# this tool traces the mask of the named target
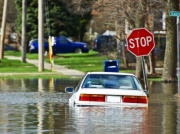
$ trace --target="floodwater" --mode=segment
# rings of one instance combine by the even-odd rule
[[[64,134],[110,134],[108,133],[117,134],[176,134],[180,133],[180,98],[177,92],[177,83],[169,83],[169,84],[157,82],[148,82],[149,91],[150,95],[149,100],[149,108],[134,108],[102,107],[68,107],[68,99],[71,95],[63,92],[66,86],[73,86],[75,87],[78,82],[77,80],[45,79],[0,79],[0,133],[3,134]]]

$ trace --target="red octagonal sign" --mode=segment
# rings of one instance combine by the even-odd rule
[[[155,46],[154,42],[154,38],[153,34],[148,31],[147,29],[143,28],[137,28],[139,29],[134,29],[127,38],[127,50],[131,52],[133,54],[138,57],[141,56],[148,56]]]

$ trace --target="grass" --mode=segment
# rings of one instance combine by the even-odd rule
[[[54,64],[59,65],[63,65],[67,67],[67,68],[74,69],[85,72],[94,71],[102,71],[104,70],[103,61],[106,60],[115,60],[115,58],[113,58],[112,54],[109,56],[105,55],[101,55],[98,53],[94,51],[90,51],[89,53],[75,54],[77,53],[63,54],[57,54],[57,55],[53,57],[54,63]],[[31,64],[27,63],[23,63],[19,60],[8,60],[4,58],[4,59],[1,60],[0,67],[0,73],[37,73],[36,75],[24,76],[23,75],[24,78],[29,77],[27,78],[33,77],[40,78],[38,77],[44,78],[52,76],[53,78],[66,77],[55,74],[48,74],[38,73],[38,68],[35,66]],[[8,55],[21,57],[21,53],[16,51],[5,51],[4,54],[6,56],[10,56]],[[119,68],[120,72],[133,73],[136,71],[134,70],[125,70],[121,69],[122,62],[123,61],[119,60]],[[31,59],[38,59],[38,54],[33,54],[27,53],[26,56],[26,58]],[[49,62],[50,62],[48,56],[44,56],[44,61]],[[51,72],[50,70],[46,70],[43,72]],[[17,75],[16,74],[17,79],[19,76],[21,79],[21,76]],[[5,76],[8,77],[13,77],[11,76]],[[15,76],[16,75],[12,76],[15,77]]]
[[[1,60],[0,65],[0,73],[12,73],[17,72],[15,73],[22,72],[35,72],[39,71],[36,69],[38,68],[33,65],[28,63],[23,63],[19,60],[9,60],[4,58],[4,59]]]
[[[106,60],[115,60],[114,58],[110,58],[109,56],[100,55],[100,54],[94,51],[90,51],[89,53],[75,54],[77,53],[63,54],[57,54],[57,55],[53,57],[54,63],[54,64],[59,65],[63,65],[67,67],[68,68],[77,70],[85,72],[94,71],[102,71],[104,70],[103,61]],[[21,56],[21,53],[19,52],[7,51],[6,50],[5,55],[20,56]],[[38,59],[38,54],[31,54],[27,53],[26,56],[29,59]],[[131,73],[135,71],[136,70],[121,70],[121,61],[119,61],[120,65],[119,63],[120,72],[131,72]],[[49,62],[50,62],[48,56],[44,56],[44,61]]]
[[[148,78],[148,80],[153,81],[161,81],[161,77],[156,77],[158,78]]]
[[[96,53],[90,53],[88,54],[72,54],[74,55],[70,54],[65,54],[58,56],[54,58],[54,62],[55,64],[64,65],[69,68],[79,70],[84,72],[93,71],[102,71],[103,69],[103,61],[107,58],[104,56],[100,56]]]

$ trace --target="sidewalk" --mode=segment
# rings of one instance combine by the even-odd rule
[[[69,69],[64,66],[58,65],[54,65],[53,69],[55,70],[52,72],[56,73],[60,73],[64,75],[71,76],[82,76],[86,73],[77,70]],[[38,67],[39,65],[39,64],[38,60],[36,60],[26,59],[26,62],[32,64],[33,64]],[[5,56],[5,58],[13,60],[22,60],[22,59],[21,57],[9,56]],[[51,70],[51,64],[46,62],[44,62],[44,68],[50,70]]]

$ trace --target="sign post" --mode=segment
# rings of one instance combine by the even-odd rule
[[[169,14],[169,16],[175,16],[176,18],[176,27],[177,39],[176,43],[177,41],[177,58],[178,70],[177,68],[178,72],[177,70],[178,85],[178,93],[180,93],[180,77],[179,79],[180,75],[180,60],[179,56],[180,58],[179,54],[180,50],[179,52],[179,21],[180,11],[170,11]]]
[[[155,47],[154,42],[154,38],[153,34],[148,31],[147,29],[143,28],[137,28],[139,29],[134,29],[127,38],[127,50],[131,52],[131,53],[137,57],[141,57],[142,62],[143,76],[144,74],[145,87],[146,91],[148,89],[147,86],[147,77],[145,69],[145,65],[144,56],[148,56],[154,48]]]

